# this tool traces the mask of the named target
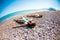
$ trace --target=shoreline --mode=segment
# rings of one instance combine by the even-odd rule
[[[29,13],[18,15],[11,16],[11,17],[4,20],[5,21],[0,22],[0,25],[11,19],[12,19],[23,16],[35,14],[41,12],[39,13],[47,12],[51,12],[49,11],[43,11],[39,12],[41,11],[38,11]],[[59,12],[60,10],[58,10],[55,12]],[[54,11],[53,10],[53,12],[54,12]]]
[[[27,15],[34,13],[40,12],[40,11],[35,11],[37,12],[32,12],[28,13],[24,14],[26,13],[20,15],[19,13],[19,15],[15,15],[10,17],[6,19],[1,22],[0,23],[0,24],[14,17],[18,17],[21,16],[19,17]],[[41,12],[45,12],[46,11],[42,11]]]
[[[37,10],[36,12],[36,10],[32,12],[22,13],[24,14],[19,14],[12,16],[9,17],[2,21],[1,22],[5,21],[5,20],[13,17],[19,15],[17,16],[21,15],[19,16],[23,15],[26,15],[32,13],[39,12],[50,11],[48,10],[44,10],[40,11],[42,10]],[[2,18],[1,16],[0,20]],[[9,15],[8,13],[7,15]],[[4,17],[4,16],[3,15],[3,17]]]
[[[7,39],[8,40],[9,39],[9,40],[14,40],[14,39],[17,39],[20,40],[20,39],[22,40],[25,40],[26,39],[29,40],[29,39],[33,39],[33,40],[36,39],[37,40],[38,39],[38,40],[41,40],[45,38],[47,40],[49,39],[47,37],[51,38],[49,40],[55,40],[55,39],[57,40],[60,39],[60,34],[59,34],[60,32],[59,31],[60,31],[60,21],[59,21],[60,20],[60,11],[45,11],[45,12],[35,12],[35,14],[43,15],[43,17],[42,18],[33,18],[33,17],[28,17],[28,18],[33,18],[36,23],[36,27],[32,28],[32,29],[27,29],[28,28],[20,27],[20,28],[12,29],[12,27],[15,27],[21,25],[17,23],[13,19],[18,19],[19,20],[20,17],[23,16],[21,15],[21,16],[17,16],[11,18],[2,23],[0,27],[0,35],[2,36],[1,39],[3,39],[4,40]],[[25,18],[27,15],[34,15],[34,13],[28,14],[27,15],[24,15]],[[26,37],[28,37],[28,39]],[[35,38],[33,39],[33,37]],[[3,34],[5,34],[3,35]],[[33,35],[35,35],[33,36]],[[52,36],[52,35],[54,35]],[[43,37],[45,37],[43,38]],[[4,39],[4,38],[6,38]],[[32,37],[32,38],[31,38]],[[22,38],[22,39],[21,39]],[[23,39],[24,38],[24,39]]]

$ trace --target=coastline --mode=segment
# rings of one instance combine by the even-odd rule
[[[23,11],[19,11],[12,13],[6,15],[0,18],[0,20],[1,18],[0,23],[4,21],[6,21],[4,20],[14,16],[19,15],[25,15],[30,13],[39,12],[48,11],[50,10],[25,10]]]
[[[24,14],[24,15],[19,16],[17,15],[17,16],[13,16],[12,18],[8,19],[2,23],[0,27],[0,31],[1,33],[0,34],[4,33],[4,35],[1,36],[4,36],[4,37],[0,38],[4,40],[5,37],[7,39],[7,38],[11,40],[13,40],[15,37],[13,36],[16,35],[17,36],[16,39],[23,40],[23,37],[27,36],[28,37],[28,40],[31,39],[34,37],[34,39],[36,39],[36,40],[40,38],[41,40],[45,38],[47,40],[48,38],[47,38],[49,36],[50,39],[49,40],[54,40],[55,39],[57,40],[57,39],[60,39],[60,35],[59,34],[60,32],[59,31],[60,31],[60,25],[59,24],[60,21],[59,20],[60,20],[60,11],[43,11],[43,12],[34,12],[34,13]],[[43,15],[43,17],[42,18],[33,18],[33,17],[28,17],[28,18],[33,18],[35,20],[36,24],[37,24],[35,28],[32,29],[27,29],[22,27],[22,28],[16,28],[16,29],[12,29],[12,27],[16,27],[16,26],[19,26],[20,24],[16,23],[13,19],[18,19],[19,20],[20,17],[22,16],[26,17],[28,15],[40,14],[40,15]],[[19,35],[22,35],[22,36],[19,36]],[[24,38],[24,40],[27,38]],[[16,34],[17,32],[18,34]],[[52,35],[54,35],[53,37]],[[44,38],[42,36],[44,36]],[[21,37],[22,39],[20,39]],[[2,32],[2,31],[4,31]],[[39,33],[41,33],[39,34]],[[13,34],[15,34],[13,35]],[[33,36],[33,35],[35,35]],[[10,37],[10,36],[12,36]],[[58,30],[58,31],[57,31]],[[5,36],[4,35],[5,35]],[[39,36],[40,35],[40,36]],[[50,35],[50,36],[49,35]],[[55,37],[56,36],[56,37]],[[32,38],[31,38],[32,37]]]

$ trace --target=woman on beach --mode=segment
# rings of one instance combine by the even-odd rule
[[[36,24],[33,19],[30,19],[22,17],[21,18],[20,20],[14,20],[18,23],[22,25],[15,27],[13,28],[15,28],[27,26],[31,28],[34,28]]]
[[[27,17],[29,17],[40,18],[42,17],[42,15],[36,14],[32,15],[27,15]]]

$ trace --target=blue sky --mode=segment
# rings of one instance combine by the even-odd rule
[[[60,0],[0,0],[0,17],[1,17],[10,13],[12,13],[18,11],[24,10],[35,9],[37,9],[48,8],[52,7],[56,9],[60,10]]]

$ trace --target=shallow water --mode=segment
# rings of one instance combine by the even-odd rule
[[[37,11],[39,10],[23,10],[25,11],[20,11],[8,14],[0,18],[0,22],[4,21],[6,19],[16,15],[21,15],[33,12]]]
[[[0,22],[2,22],[9,18],[13,16],[26,14],[34,12],[43,11],[49,10],[46,8],[42,8],[44,9],[39,9],[27,10],[19,11],[11,13],[8,14],[0,18]]]

